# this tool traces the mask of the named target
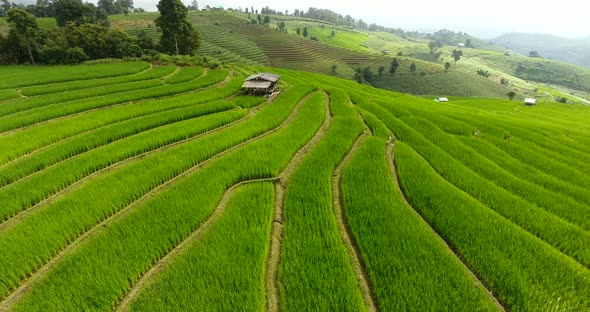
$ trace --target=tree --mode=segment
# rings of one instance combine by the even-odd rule
[[[463,55],[463,51],[461,50],[456,50],[456,49],[452,51],[452,56],[454,60],[455,64],[460,60]]]
[[[190,10],[198,11],[199,10],[198,3],[196,0],[192,0],[191,4],[187,7]],[[246,13],[248,13],[248,9],[246,7]]]
[[[336,73],[337,67],[336,63],[335,65],[334,63],[331,68],[332,69],[332,73]]]
[[[538,51],[530,51],[529,53],[529,57],[537,58],[541,58],[541,56]]]
[[[101,8],[105,10],[109,15],[116,14],[116,8],[114,3],[113,0],[98,0],[97,5],[98,8]]]
[[[73,22],[77,25],[83,24],[85,10],[84,5],[81,0],[58,0],[54,2],[55,12],[55,17],[57,25],[61,27],[65,26],[69,22]]]
[[[279,30],[284,30],[284,29],[286,25],[283,21],[282,21],[278,23],[278,26]]]
[[[303,32],[303,36],[306,37],[307,37],[309,33],[308,32],[308,31],[307,27],[304,27]]]
[[[508,96],[510,100],[514,100],[513,99],[516,95],[517,94],[513,91],[511,91],[507,93],[507,97]]]
[[[393,58],[390,66],[390,70],[389,71],[392,76],[396,74],[395,73],[399,67],[400,65],[400,64],[397,58]]]
[[[331,33],[331,37],[334,37],[336,34],[334,30],[332,30]]]
[[[449,70],[451,66],[450,62],[447,62],[444,64],[445,72],[449,72],[447,71]]]
[[[142,29],[143,30],[140,30],[137,36],[139,46],[144,49],[152,49],[154,48],[154,44],[152,38],[148,35],[146,31]]]
[[[410,71],[413,73],[415,73],[417,69],[416,64],[413,62],[410,66]]]
[[[134,8],[134,4],[133,0],[115,0],[115,4],[114,2],[117,12],[118,13],[124,13],[125,15]]]
[[[361,19],[359,19],[357,24],[358,28],[362,30],[366,30],[368,29],[368,25]]]
[[[374,77],[373,73],[370,67],[368,66],[366,67],[364,67],[362,71],[362,75],[365,80],[369,82],[372,82]]]
[[[379,77],[382,77],[383,73],[385,69],[385,68],[384,66],[380,66],[378,70]]]
[[[37,47],[37,40],[39,32],[39,28],[36,20],[34,16],[22,9],[18,8],[13,8],[7,11],[8,19],[6,20],[14,25],[15,33],[19,41],[27,50],[31,63],[35,64],[33,56],[33,47]]]
[[[180,0],[160,0],[157,5],[160,15],[156,18],[155,23],[162,33],[160,40],[160,48],[165,52],[187,55],[191,55],[199,46],[199,37],[197,31],[187,19],[188,10]]]
[[[360,67],[356,69],[354,77],[355,81],[357,81],[360,85],[362,82],[362,71]]]
[[[97,8],[93,3],[83,3],[82,0],[58,0],[54,2],[53,6],[55,10],[55,17],[57,25],[61,27],[65,26],[68,22],[72,22],[78,25],[89,23],[96,23],[105,26],[109,24],[107,16],[107,11],[103,8]]]
[[[430,54],[433,54],[436,50],[438,47],[438,43],[434,41],[430,41],[428,45],[428,46],[430,50]]]
[[[299,36],[301,33],[301,29],[298,27],[296,30],[296,34]]]
[[[7,16],[7,13],[12,7],[9,1],[7,0],[1,0],[0,11],[0,17],[4,17]]]
[[[470,48],[472,47],[472,43],[471,39],[466,39],[466,47]]]
[[[270,22],[270,17],[267,15],[265,16],[264,17],[263,23],[266,25],[268,25]]]
[[[257,18],[258,24],[262,24],[262,16],[258,14],[257,13]]]

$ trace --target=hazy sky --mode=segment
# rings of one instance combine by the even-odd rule
[[[236,8],[253,7],[259,9],[267,5],[273,9],[292,12],[296,8],[307,10],[309,6],[318,8],[329,9],[344,15],[348,14],[356,18],[361,18],[368,23],[375,23],[385,26],[432,31],[445,28],[457,31],[462,31],[485,38],[490,38],[509,31],[525,32],[548,33],[572,38],[590,36],[590,13],[587,2],[580,0],[562,0],[553,2],[549,5],[547,1],[517,0],[489,0],[485,1],[453,0],[409,0],[387,1],[367,0],[359,1],[323,0],[272,1],[266,0],[214,0],[198,1],[199,6],[214,5]],[[155,12],[157,0],[134,0],[135,6]],[[192,0],[182,0],[186,5]]]

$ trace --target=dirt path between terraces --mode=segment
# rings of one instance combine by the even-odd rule
[[[506,311],[505,308],[493,294],[483,283],[480,279],[465,263],[458,252],[452,248],[442,236],[433,228],[430,225],[417,210],[411,205],[401,187],[401,182],[396,170],[394,152],[394,142],[388,142],[385,151],[388,162],[389,170],[401,198],[407,206],[411,208],[410,210],[414,213],[415,217],[429,229],[433,235],[449,252],[464,268],[472,278],[475,284],[485,290],[489,297],[500,311]]]
[[[275,178],[257,179],[240,182],[234,185],[224,193],[220,201],[213,212],[203,224],[186,238],[170,252],[162,258],[149,270],[144,274],[117,306],[116,311],[129,311],[131,303],[144,288],[150,284],[159,273],[181,253],[201,238],[202,234],[214,224],[224,212],[236,189],[242,185],[251,183],[272,181],[277,182],[275,189],[280,188],[284,177],[292,175],[301,160],[307,152],[313,148],[312,143],[321,139],[329,127],[331,120],[327,115],[323,125],[309,142],[297,152],[279,175]],[[297,108],[309,98],[310,94],[303,99],[298,105]],[[273,227],[276,220],[276,200],[275,202],[275,212],[273,218]],[[277,192],[275,199],[279,196]],[[326,109],[326,114],[329,114]]]
[[[156,149],[150,150],[132,157],[120,161],[112,164],[106,167],[96,171],[67,186],[63,189],[51,195],[47,198],[32,206],[20,212],[3,222],[0,222],[0,234],[31,214],[47,206],[87,184],[99,177],[109,173],[132,162],[142,159],[153,154],[160,153],[182,144],[190,142],[215,133],[245,121],[250,118],[251,115],[247,115],[228,124],[197,135],[190,138],[168,144]],[[14,183],[26,178],[33,176],[42,171],[39,171],[13,182]],[[61,163],[61,161],[48,167],[47,168],[55,166],[57,164]]]
[[[339,230],[341,236],[348,253],[354,271],[367,309],[372,312],[380,310],[376,296],[361,255],[360,251],[352,233],[344,213],[344,202],[341,190],[343,172],[362,144],[369,135],[365,129],[365,134],[361,135],[355,142],[350,150],[335,170],[332,179],[332,196],[334,213],[336,217]]]
[[[0,223],[0,234],[4,231],[12,226],[16,223],[35,211],[38,210],[67,195],[86,184],[91,180],[97,177],[104,175],[133,161],[139,160],[152,154],[163,152],[178,145],[193,141],[208,135],[210,135],[245,121],[253,117],[258,111],[273,102],[269,100],[262,104],[249,109],[247,115],[220,127],[211,130],[186,139],[168,144],[163,146],[114,163],[106,167],[96,171],[67,186],[63,189],[51,195],[47,198],[28,208],[20,212],[6,220]],[[0,188],[1,189],[26,178],[28,178],[42,171],[40,170],[18,179]],[[81,153],[68,158],[64,159],[44,168],[43,170],[54,166],[66,160],[77,156],[84,153]],[[198,118],[231,111],[227,110],[197,117]],[[110,144],[120,140],[116,140],[104,145],[98,146],[96,148]],[[49,148],[50,144],[42,149]],[[92,151],[93,149],[86,151],[87,152]]]
[[[29,277],[22,281],[16,289],[6,296],[0,304],[0,311],[6,311],[19,300],[35,282],[39,280],[60,263],[62,259],[68,255],[74,253],[85,241],[98,233],[102,228],[132,212],[133,208],[140,206],[163,191],[167,189],[183,178],[191,175],[214,160],[218,159],[231,152],[253,142],[258,141],[276,132],[290,124],[298,113],[303,103],[314,93],[310,93],[299,102],[285,121],[284,121],[277,127],[258,136],[236,145],[200,163],[153,189],[138,199],[107,218],[90,229],[62,249],[35,272],[31,273]]]
[[[285,198],[285,192],[289,181],[292,177],[303,161],[306,155],[310,153],[321,141],[324,138],[332,123],[332,118],[329,107],[330,99],[324,91],[325,118],[322,126],[310,141],[294,155],[288,164],[278,177],[279,179],[275,186],[275,204],[271,229],[270,243],[269,252],[266,263],[265,278],[267,306],[266,304],[267,311],[280,311],[280,292],[278,272],[281,258],[281,252],[283,236],[283,230],[284,224],[283,213]]]
[[[208,219],[178,245],[165,255],[153,266],[144,274],[140,278],[136,284],[131,289],[114,310],[117,311],[129,311],[131,307],[132,302],[142,290],[150,284],[158,274],[164,270],[166,266],[174,260],[176,256],[180,255],[194,243],[199,240],[224,213],[236,190],[241,186],[248,184],[263,182],[271,182],[276,180],[276,178],[267,178],[265,179],[257,179],[240,182],[234,185],[225,192],[213,212]]]

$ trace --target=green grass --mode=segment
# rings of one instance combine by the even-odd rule
[[[27,209],[81,179],[97,171],[131,157],[151,151],[193,137],[211,129],[222,126],[245,116],[246,110],[233,110],[226,113],[192,119],[197,116],[230,109],[234,105],[230,102],[213,102],[214,105],[202,105],[188,115],[176,119],[186,119],[147,131],[70,158],[40,172],[1,189],[0,194],[0,199],[7,203],[0,211],[0,219],[7,219],[16,213]],[[22,170],[20,166],[16,170]]]
[[[446,181],[431,168],[425,160],[408,145],[400,142],[396,149],[396,161],[404,190],[411,202],[425,217],[427,221],[445,237],[490,288],[503,304],[516,311],[552,310],[556,309],[576,311],[586,309],[590,303],[587,294],[589,288],[590,272],[579,264],[557,252],[546,244],[498,215],[465,193],[460,191]]]
[[[490,55],[484,57],[486,63],[501,70],[526,80],[531,80],[560,85],[570,88],[581,90],[588,92],[590,91],[590,82],[587,78],[590,74],[590,70],[585,68],[576,66],[561,62],[537,58],[532,58],[518,55],[514,55],[509,57],[501,55]]]
[[[363,124],[356,118],[351,118],[341,114],[335,114],[331,127],[322,141],[305,159],[296,173],[290,180],[285,194],[284,213],[284,239],[282,247],[283,252],[279,269],[279,282],[281,286],[281,306],[288,310],[303,311],[358,311],[366,309],[347,253],[340,236],[332,209],[331,178],[333,171],[363,130]],[[331,101],[332,111],[339,107],[341,112],[348,110],[353,114],[352,107],[346,107],[348,103],[341,98],[340,101]]]
[[[342,180],[342,188],[345,214],[360,250],[373,284],[380,308],[384,311],[402,310],[407,311],[442,310],[465,311],[496,311],[495,306],[482,287],[475,287],[475,281],[461,264],[441,242],[435,238],[432,231],[402,199],[394,184],[394,177],[390,176],[385,151],[385,141],[370,137],[364,143],[347,167]]]
[[[204,73],[203,68],[199,67],[182,67],[179,71],[171,76],[164,78],[164,82],[168,84],[176,84],[189,81],[197,78],[203,74]]]
[[[138,81],[161,78],[172,73],[177,68],[174,66],[162,66],[160,67],[155,67],[139,73],[117,77],[111,77],[99,79],[84,80],[35,86],[27,87],[23,88],[22,95],[29,96],[43,95],[53,93],[90,88],[94,88],[99,86]]]
[[[31,125],[56,118],[81,112],[88,110],[102,108],[118,104],[158,97],[163,97],[191,91],[201,88],[210,86],[221,82],[226,78],[229,73],[224,70],[212,70],[205,76],[200,77],[190,81],[173,85],[162,85],[162,82],[155,80],[143,82],[126,84],[121,85],[122,89],[137,88],[138,92],[117,92],[103,95],[93,96],[91,100],[82,98],[77,100],[56,103],[39,107],[5,116],[0,117],[0,132],[11,130]],[[102,90],[98,90],[97,93],[102,94],[108,92],[109,88]],[[146,84],[152,88],[145,88]],[[93,94],[92,91],[86,91]],[[77,97],[80,95],[72,95]]]
[[[190,12],[194,21],[222,29],[218,44],[224,44],[240,63],[246,59],[237,52],[242,42],[230,38],[243,36],[267,55],[287,67],[311,63],[299,69],[314,70],[341,60],[336,75],[255,66],[255,61],[214,70],[188,67],[176,70],[175,66],[148,69],[144,63],[118,63],[99,72],[97,65],[43,67],[21,66],[22,73],[9,66],[0,68],[8,87],[2,88],[0,152],[0,310],[5,308],[3,299],[33,274],[36,278],[8,310],[112,310],[154,265],[188,237],[192,239],[179,254],[173,254],[138,291],[131,307],[137,310],[264,310],[269,289],[265,289],[271,222],[284,225],[277,279],[281,308],[296,311],[359,311],[367,306],[334,213],[334,170],[355,145],[354,152],[343,172],[340,199],[351,236],[379,310],[492,310],[497,307],[469,273],[467,267],[508,311],[585,311],[589,308],[590,270],[590,125],[590,109],[584,105],[554,103],[550,89],[546,100],[530,108],[516,100],[453,96],[445,103],[377,88],[336,77],[353,66],[387,64],[386,60],[245,23],[238,13]],[[365,43],[375,49],[388,39],[415,50],[413,57],[404,56],[398,79],[437,79],[424,92],[441,87],[457,94],[498,82],[475,75],[474,68],[488,68],[481,60],[495,54],[466,48],[466,56],[446,74],[438,62],[419,61],[421,43],[384,34],[370,34]],[[226,210],[206,223],[225,192],[237,183],[259,179],[274,180],[295,154],[302,159],[289,180],[275,181],[274,188],[285,190],[284,216],[271,217],[274,201],[270,182],[239,187]],[[282,75],[279,96],[270,100],[246,95],[240,89],[245,76],[264,70]],[[326,119],[323,93],[329,94],[332,125],[311,150],[298,154]],[[137,29],[147,27],[150,14],[112,17]],[[395,139],[394,165],[407,205],[398,190],[384,148]],[[512,88],[532,94],[532,85],[514,76]],[[417,62],[418,74],[409,73],[409,62]],[[490,97],[504,92],[486,87]],[[32,205],[48,197],[52,199],[32,209]],[[353,144],[365,130],[364,143]],[[26,83],[27,72],[34,79]]]
[[[97,239],[84,246],[72,257],[62,262],[55,276],[43,280],[22,302],[19,308],[24,310],[37,309],[58,305],[63,310],[76,310],[82,307],[103,309],[111,307],[139,276],[170,248],[177,244],[199,225],[211,212],[224,190],[230,186],[241,181],[276,176],[292,156],[318,129],[323,119],[322,106],[312,105],[314,101],[307,101],[290,124],[258,142],[246,146],[212,162],[197,173],[173,186],[134,210],[127,216],[117,221]],[[210,157],[213,153],[210,148],[224,149],[223,144],[232,144],[237,138],[228,137],[225,132],[209,138],[216,144],[197,143],[178,148],[176,154],[178,161],[188,152],[196,156],[199,149]],[[135,174],[121,173],[120,185],[129,185],[129,179],[144,180],[138,174],[142,172],[154,179],[156,168],[145,161],[137,164],[143,168]],[[265,124],[261,124],[255,118],[252,123],[239,125],[250,129],[242,135],[251,135],[256,128],[267,130],[281,120],[273,115]],[[207,186],[208,191],[189,197],[184,195],[197,185]],[[194,295],[190,292],[176,299],[179,307],[186,306],[182,301],[191,301]],[[90,274],[95,276],[97,269],[105,272],[90,285],[87,278]],[[197,160],[185,159],[184,169],[196,164]],[[170,161],[159,167],[180,166],[178,162]],[[239,170],[230,170],[239,160],[242,164]],[[60,300],[64,295],[70,298],[67,303]],[[169,215],[166,208],[176,211],[173,215]],[[172,155],[160,155],[166,159],[170,160]],[[265,113],[273,112],[272,105]],[[97,301],[87,301],[94,296]],[[226,140],[217,139],[221,134]],[[146,240],[146,234],[152,238]],[[129,256],[120,257],[122,253]],[[108,190],[106,182],[104,190]],[[84,291],[80,292],[82,284]]]
[[[53,83],[93,79],[134,74],[142,71],[148,69],[150,65],[145,62],[124,62],[120,63],[113,63],[89,65],[65,66],[41,66],[39,67],[0,65],[0,71],[4,77],[9,77],[12,79],[3,79],[0,82],[0,89],[14,88]]]
[[[239,310],[244,311],[261,311],[265,309],[264,271],[266,258],[268,251],[268,239],[274,205],[274,186],[270,183],[260,183],[241,186],[233,196],[224,214],[200,240],[191,247],[190,251],[182,255],[171,264],[162,275],[147,288],[133,305],[132,310],[155,311],[170,308],[166,299],[175,300],[186,298],[198,305],[201,311]],[[196,279],[187,278],[181,281],[176,278],[179,274],[184,275],[191,268],[198,268],[191,271]],[[175,307],[189,310],[190,306],[178,303]],[[166,294],[162,294],[161,289],[167,289]]]
[[[54,109],[53,105],[60,104],[75,105],[75,103],[66,103],[72,101],[79,100],[85,102],[90,98],[137,90],[144,90],[164,85],[160,80],[153,79],[151,80],[145,80],[136,82],[124,83],[85,89],[78,91],[67,91],[39,97],[23,98],[0,106],[0,118],[13,120],[18,117],[18,113],[24,112],[28,118],[30,110],[39,109],[46,106],[53,106],[50,108]]]
[[[8,161],[28,154],[34,151],[64,139],[105,126],[118,123],[125,120],[162,112],[169,110],[220,99],[236,94],[242,83],[239,79],[234,79],[227,85],[222,87],[190,93],[169,98],[144,100],[134,104],[111,107],[106,110],[100,110],[71,117],[65,120],[57,120],[44,124],[37,125],[15,133],[0,138],[1,143],[7,148],[0,151],[0,163],[4,164]]]

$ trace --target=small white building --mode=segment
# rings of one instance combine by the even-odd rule
[[[533,106],[537,105],[536,104],[537,99],[533,98],[525,98],[524,103],[526,105]]]
[[[465,48],[466,45],[464,43],[460,43],[456,46],[459,48]]]
[[[439,102],[447,102],[449,101],[447,97],[440,97],[435,99],[434,100],[434,101]]]

